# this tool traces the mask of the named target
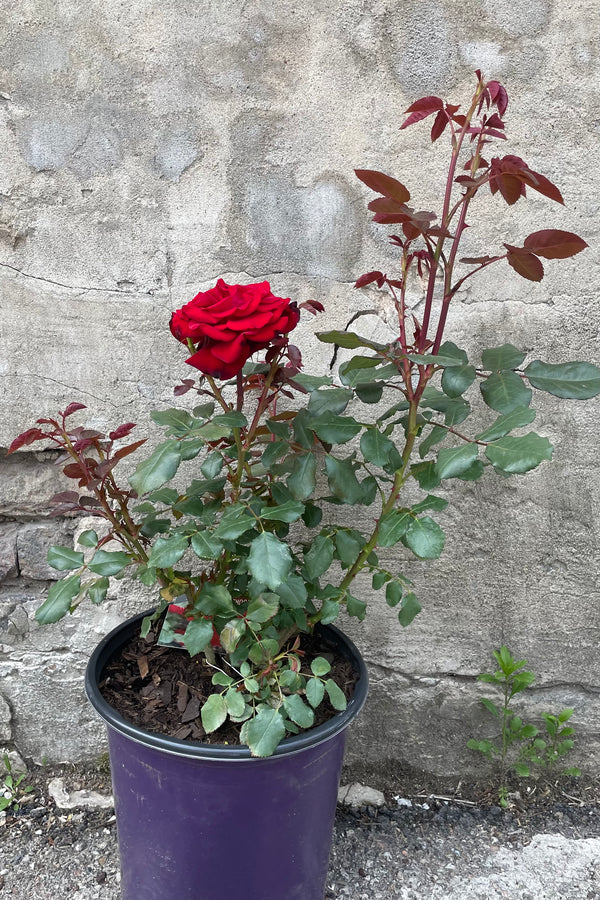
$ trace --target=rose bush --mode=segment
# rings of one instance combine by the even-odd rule
[[[214,691],[199,711],[204,734],[216,734],[228,718],[255,756],[270,755],[284,736],[312,726],[321,702],[342,711],[347,701],[324,656],[303,665],[301,636],[336,620],[342,611],[362,620],[380,592],[405,627],[422,609],[391,548],[399,544],[423,561],[441,556],[445,535],[437,519],[447,506],[452,480],[473,481],[497,471],[503,477],[525,474],[553,457],[549,439],[527,429],[535,418],[534,390],[580,401],[600,394],[600,370],[588,362],[545,362],[508,343],[486,349],[474,359],[446,337],[448,308],[465,283],[487,267],[505,262],[531,283],[542,279],[545,263],[582,253],[588,244],[575,234],[557,229],[535,230],[518,246],[507,242],[492,255],[460,256],[460,247],[475,200],[484,190],[511,206],[526,198],[525,186],[562,205],[559,189],[515,155],[486,162],[483,148],[504,136],[507,93],[497,81],[485,82],[478,71],[476,90],[465,113],[437,97],[426,97],[410,106],[403,128],[433,115],[432,141],[447,133],[451,147],[439,215],[408,206],[410,191],[386,173],[359,168],[356,176],[379,195],[369,205],[377,224],[398,226],[390,240],[398,257],[396,278],[374,270],[358,278],[357,288],[375,283],[398,313],[398,338],[383,344],[348,330],[319,333],[320,341],[353,351],[333,374],[305,374],[300,350],[287,341],[302,309],[313,314],[323,309],[316,300],[295,303],[272,295],[268,283],[230,286],[221,280],[172,315],[171,331],[193,354],[186,362],[203,372],[197,383],[187,378],[174,392],[193,402],[152,413],[152,420],[166,430],[165,438],[125,481],[116,479],[115,467],[145,442],[122,443],[134,426],[129,422],[107,435],[70,423],[83,404],[70,404],[56,419],[44,418],[14,441],[9,451],[40,441],[64,451],[64,473],[79,487],[55,497],[57,515],[95,514],[109,522],[108,532],[86,531],[77,538],[81,549],[51,547],[48,563],[69,576],[53,584],[35,616],[41,624],[57,621],[87,596],[97,604],[107,595],[110,577],[127,575],[156,588],[156,619],[161,619],[161,641],[176,640],[212,672]],[[422,308],[413,305],[407,292],[414,274],[426,283]],[[373,590],[362,597],[358,574],[369,575]],[[182,614],[171,623],[168,606]]]
[[[171,332],[181,343],[194,346],[195,352],[186,362],[207,375],[221,379],[229,378],[240,372],[244,364],[254,352],[265,348],[279,336],[288,333],[298,324],[299,314],[296,304],[287,299],[273,296],[268,282],[245,285],[228,285],[223,279],[219,279],[215,287],[205,292],[200,292],[188,303],[172,315],[170,323]]]

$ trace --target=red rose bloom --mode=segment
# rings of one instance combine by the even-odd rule
[[[298,324],[299,312],[295,303],[273,295],[268,282],[246,285],[228,285],[220,278],[215,287],[208,291],[199,293],[188,303],[172,315],[169,328],[176,339],[186,344],[191,339],[197,350],[186,362],[204,373],[220,379],[227,379],[240,372],[245,362],[255,351],[267,347],[276,336],[286,334]]]

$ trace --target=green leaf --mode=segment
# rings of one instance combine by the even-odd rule
[[[88,595],[94,604],[100,604],[105,599],[109,585],[109,579],[106,577],[101,577],[87,586]]]
[[[323,682],[316,678],[310,678],[307,683],[306,688],[306,696],[308,701],[313,708],[318,707],[323,700],[325,689]]]
[[[82,532],[78,538],[77,543],[85,547],[91,548],[96,547],[99,539],[97,533],[93,530],[87,530]]]
[[[541,437],[535,433],[531,432],[526,435],[518,437],[512,436],[506,436],[487,446],[485,453],[490,462],[497,468],[510,474],[522,474],[538,466],[542,461],[551,459],[553,449],[551,444],[547,438]]]
[[[347,442],[357,435],[362,430],[362,425],[353,418],[349,417],[337,416],[330,413],[325,413],[317,418],[310,418],[310,427],[318,436],[323,441],[329,444],[342,444]]]
[[[309,414],[314,417],[318,417],[328,412],[336,415],[341,413],[345,410],[353,396],[352,391],[345,388],[327,388],[329,389],[316,391],[311,394],[308,405]]]
[[[383,393],[384,385],[381,383],[375,383],[371,384],[365,384],[357,385],[355,389],[356,395],[360,401],[366,404],[374,404],[380,401]]]
[[[439,354],[421,354],[412,353],[406,354],[406,358],[415,363],[422,365],[434,365],[444,367],[456,367],[457,362],[456,357]]]
[[[404,540],[407,545],[413,552],[418,557],[422,559],[434,559],[439,557],[442,553],[445,541],[444,533],[438,524],[429,517],[424,517],[412,520],[405,535]]]
[[[271,440],[267,445],[261,457],[261,463],[267,470],[280,458],[287,453],[289,446],[286,441],[278,440]]]
[[[248,425],[248,421],[242,412],[234,411],[236,410],[214,416],[212,422],[218,425],[224,425],[231,429],[244,427]]]
[[[56,545],[52,545],[48,550],[47,555],[47,561],[50,566],[59,571],[71,570],[82,566],[84,562],[84,553]]]
[[[127,553],[119,551],[115,552],[110,552],[100,549],[96,551],[92,560],[88,565],[89,569],[96,574],[104,576],[108,576],[115,575],[122,571],[131,561]]]
[[[302,728],[310,728],[314,723],[314,714],[311,708],[306,705],[298,694],[293,694],[284,697],[283,704],[286,713],[291,720]]]
[[[445,368],[442,376],[441,383],[442,389],[446,395],[452,398],[458,397],[464,393],[474,381],[476,377],[476,370],[474,366],[467,365],[461,366],[452,366]]]
[[[171,479],[176,473],[181,461],[181,454],[179,442],[174,440],[170,440],[158,446],[149,458],[138,465],[134,474],[129,478],[129,482],[139,496],[160,487]]]
[[[356,390],[360,387],[366,387],[375,385],[382,381],[396,378],[399,374],[397,365],[393,363],[388,364],[371,368],[354,369],[346,374],[344,378],[344,382],[352,387]]]
[[[379,356],[372,357],[361,355],[356,355],[349,360],[342,363],[339,367],[339,372],[340,378],[343,384],[350,384],[350,377],[358,370],[371,369],[377,366],[382,362]]]
[[[392,608],[398,605],[402,599],[403,590],[401,584],[396,581],[391,581],[387,584],[386,591],[386,604]]]
[[[373,590],[379,590],[391,578],[390,573],[383,571],[373,573],[372,582],[372,586]]]
[[[196,424],[189,412],[181,409],[172,408],[164,411],[151,411],[151,419],[157,424],[168,429],[167,434],[174,436],[180,437],[187,434]]]
[[[213,413],[215,409],[215,402],[209,402],[196,406],[192,411],[194,417],[201,419],[208,419]]]
[[[328,598],[324,600],[320,611],[319,620],[323,625],[332,623],[338,618],[340,611],[340,602]]]
[[[499,412],[507,414],[519,407],[527,407],[531,401],[532,391],[524,383],[521,377],[512,371],[501,371],[492,374],[480,384],[480,390],[485,403],[491,408]]]
[[[261,595],[257,598],[251,601],[247,608],[245,615],[246,620],[256,623],[263,623],[268,621],[276,615],[279,609],[279,605],[275,595],[269,594],[266,596],[273,599],[267,599]]]
[[[427,455],[432,447],[445,439],[448,433],[447,429],[439,425],[435,425],[431,429],[427,437],[419,444],[419,455],[422,460]]]
[[[543,390],[557,397],[571,399],[587,399],[600,394],[600,369],[591,363],[576,361],[560,364],[549,364],[535,359],[525,368],[524,373],[528,378],[531,385],[539,390]]]
[[[410,473],[417,481],[422,489],[428,491],[434,489],[440,485],[441,479],[437,476],[436,465],[432,460],[427,462],[419,463],[411,466]]]
[[[379,521],[378,534],[378,546],[383,547],[389,547],[393,546],[405,535],[411,520],[410,513],[406,510],[393,510],[381,517]]]
[[[445,414],[445,423],[450,426],[459,424],[467,418],[470,412],[470,406],[468,402],[462,398],[450,398],[430,385],[423,392],[422,406]]]
[[[446,448],[439,451],[438,458],[436,465],[436,473],[440,479],[445,479],[459,476],[469,468],[478,456],[478,446],[474,443],[467,443],[456,447]]]
[[[260,517],[264,519],[290,523],[298,520],[303,513],[305,508],[303,503],[295,500],[291,500],[277,506],[266,506],[261,509],[260,513]]]
[[[453,342],[448,340],[441,344],[439,352],[443,356],[449,357],[455,360],[455,365],[468,365],[468,357],[466,351],[460,348]]]
[[[81,588],[81,584],[79,575],[72,575],[67,578],[53,584],[49,589],[47,598],[44,602],[37,610],[35,616],[37,621],[41,624],[50,624],[59,621],[70,610],[72,600],[78,595]]]
[[[395,448],[395,444],[387,437],[380,432],[379,429],[373,426],[367,429],[361,437],[360,442],[361,451],[366,461],[381,467],[385,466],[390,460],[390,455]]]
[[[293,382],[299,384],[310,392],[317,390],[324,386],[331,385],[333,380],[331,376],[316,376],[303,373],[297,373],[293,378]]]
[[[331,704],[335,710],[342,711],[346,710],[347,702],[344,694],[338,685],[331,679],[327,679],[324,684],[327,693]]]
[[[243,619],[237,618],[228,621],[222,629],[220,633],[220,642],[226,652],[231,654],[236,648],[241,638],[246,633],[246,625]]]
[[[203,585],[194,607],[195,611],[199,612],[206,616],[220,615],[229,616],[234,612],[234,608],[231,595],[224,585],[207,582]]]
[[[288,546],[279,541],[274,535],[265,532],[259,535],[252,543],[248,559],[248,567],[251,574],[258,580],[267,585],[270,589],[275,590],[285,579],[290,572],[293,560]]]
[[[266,426],[271,433],[277,437],[286,441],[289,439],[289,425],[287,421],[282,421],[275,419],[268,419],[266,422]]]
[[[420,604],[414,593],[409,592],[404,596],[401,607],[398,613],[398,620],[403,627],[407,627],[422,610],[421,604]]]
[[[297,575],[291,574],[277,587],[277,593],[284,608],[291,609],[299,609],[303,608],[307,598],[307,592],[305,584],[302,578]]]
[[[321,677],[329,673],[331,669],[331,664],[323,657],[317,657],[310,663],[311,672],[316,676]]]
[[[283,718],[277,709],[263,707],[254,718],[248,721],[245,731],[245,738],[253,757],[267,757],[271,755],[285,735],[285,727]]]
[[[226,508],[215,531],[215,536],[224,540],[235,540],[254,526],[255,521],[246,511],[245,507],[240,504],[235,504]]]
[[[505,436],[510,433],[513,429],[523,427],[531,423],[535,418],[536,414],[533,409],[526,407],[517,407],[509,413],[499,416],[491,426],[476,436],[476,440],[487,441],[493,441]]]
[[[443,498],[428,494],[425,498],[411,507],[412,514],[418,514],[427,510],[442,511],[446,509],[448,505],[448,501]]]
[[[316,337],[322,342],[336,344],[340,347],[346,349],[357,349],[360,347],[367,347],[376,350],[384,350],[386,346],[357,335],[354,332],[334,331],[316,333]]]
[[[191,545],[196,555],[201,559],[218,559],[223,551],[223,545],[214,535],[206,531],[194,533],[191,538]]]
[[[474,481],[480,479],[484,471],[484,466],[481,460],[476,460],[471,466],[458,476],[459,480],[470,481]]]
[[[335,537],[336,553],[344,568],[347,568],[354,564],[365,542],[361,535],[357,532],[353,532],[342,529],[336,531]]]
[[[148,560],[148,565],[160,568],[169,568],[179,561],[188,548],[188,538],[184,535],[174,535],[167,538],[157,538],[151,549]]]
[[[218,729],[224,722],[227,717],[227,708],[225,700],[221,694],[212,694],[203,706],[201,710],[201,718],[204,729],[206,733],[210,733]]]
[[[246,704],[242,693],[233,687],[225,693],[225,701],[229,715],[238,719],[244,715]]]
[[[367,503],[368,498],[366,494],[366,485],[358,481],[352,459],[338,459],[328,454],[325,461],[329,485],[333,496],[344,503],[353,504]]]
[[[482,354],[482,365],[484,369],[492,371],[509,370],[518,368],[524,360],[526,355],[510,344],[505,344],[497,347],[484,350]]]
[[[481,703],[490,713],[496,717],[500,717],[500,713],[497,707],[492,701],[487,698],[481,698]]]
[[[211,479],[219,475],[223,467],[224,461],[220,452],[215,450],[208,454],[200,467],[202,473],[207,479]]]
[[[347,593],[347,600],[346,605],[347,611],[350,616],[355,617],[360,621],[363,621],[366,615],[367,607],[367,603],[355,597],[349,593]]]
[[[189,653],[192,657],[203,651],[209,645],[214,633],[212,622],[206,619],[194,619],[188,623],[184,634],[182,638],[183,643]]]
[[[303,501],[309,498],[315,489],[316,485],[316,459],[313,453],[298,454],[295,459],[291,472],[286,483],[292,495],[296,500]]]
[[[334,551],[334,543],[330,536],[323,535],[317,535],[309,549],[304,555],[304,566],[309,580],[313,580],[319,577],[327,571],[333,561]]]

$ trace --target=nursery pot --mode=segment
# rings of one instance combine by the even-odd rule
[[[323,626],[320,631],[335,651],[349,658],[360,677],[346,710],[318,727],[284,739],[270,758],[252,758],[248,747],[198,743],[150,733],[128,722],[107,703],[97,688],[108,660],[135,632],[146,612],[120,625],[97,646],[86,669],[86,691],[88,698],[107,725],[121,863],[123,900],[323,900],[346,729],[365,703],[368,685],[366,668],[355,646],[336,627]]]

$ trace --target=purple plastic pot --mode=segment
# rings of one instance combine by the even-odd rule
[[[367,696],[368,680],[365,666],[355,646],[336,628],[326,625],[320,630],[335,651],[350,658],[360,678],[346,710],[315,729],[284,739],[271,758],[253,759],[245,746],[209,745],[149,733],[126,721],[104,700],[97,687],[109,658],[122,646],[139,626],[143,613],[118,627],[101,642],[92,655],[86,673],[86,692],[90,701],[107,724],[121,863],[123,900],[323,900],[346,728],[361,709]]]

